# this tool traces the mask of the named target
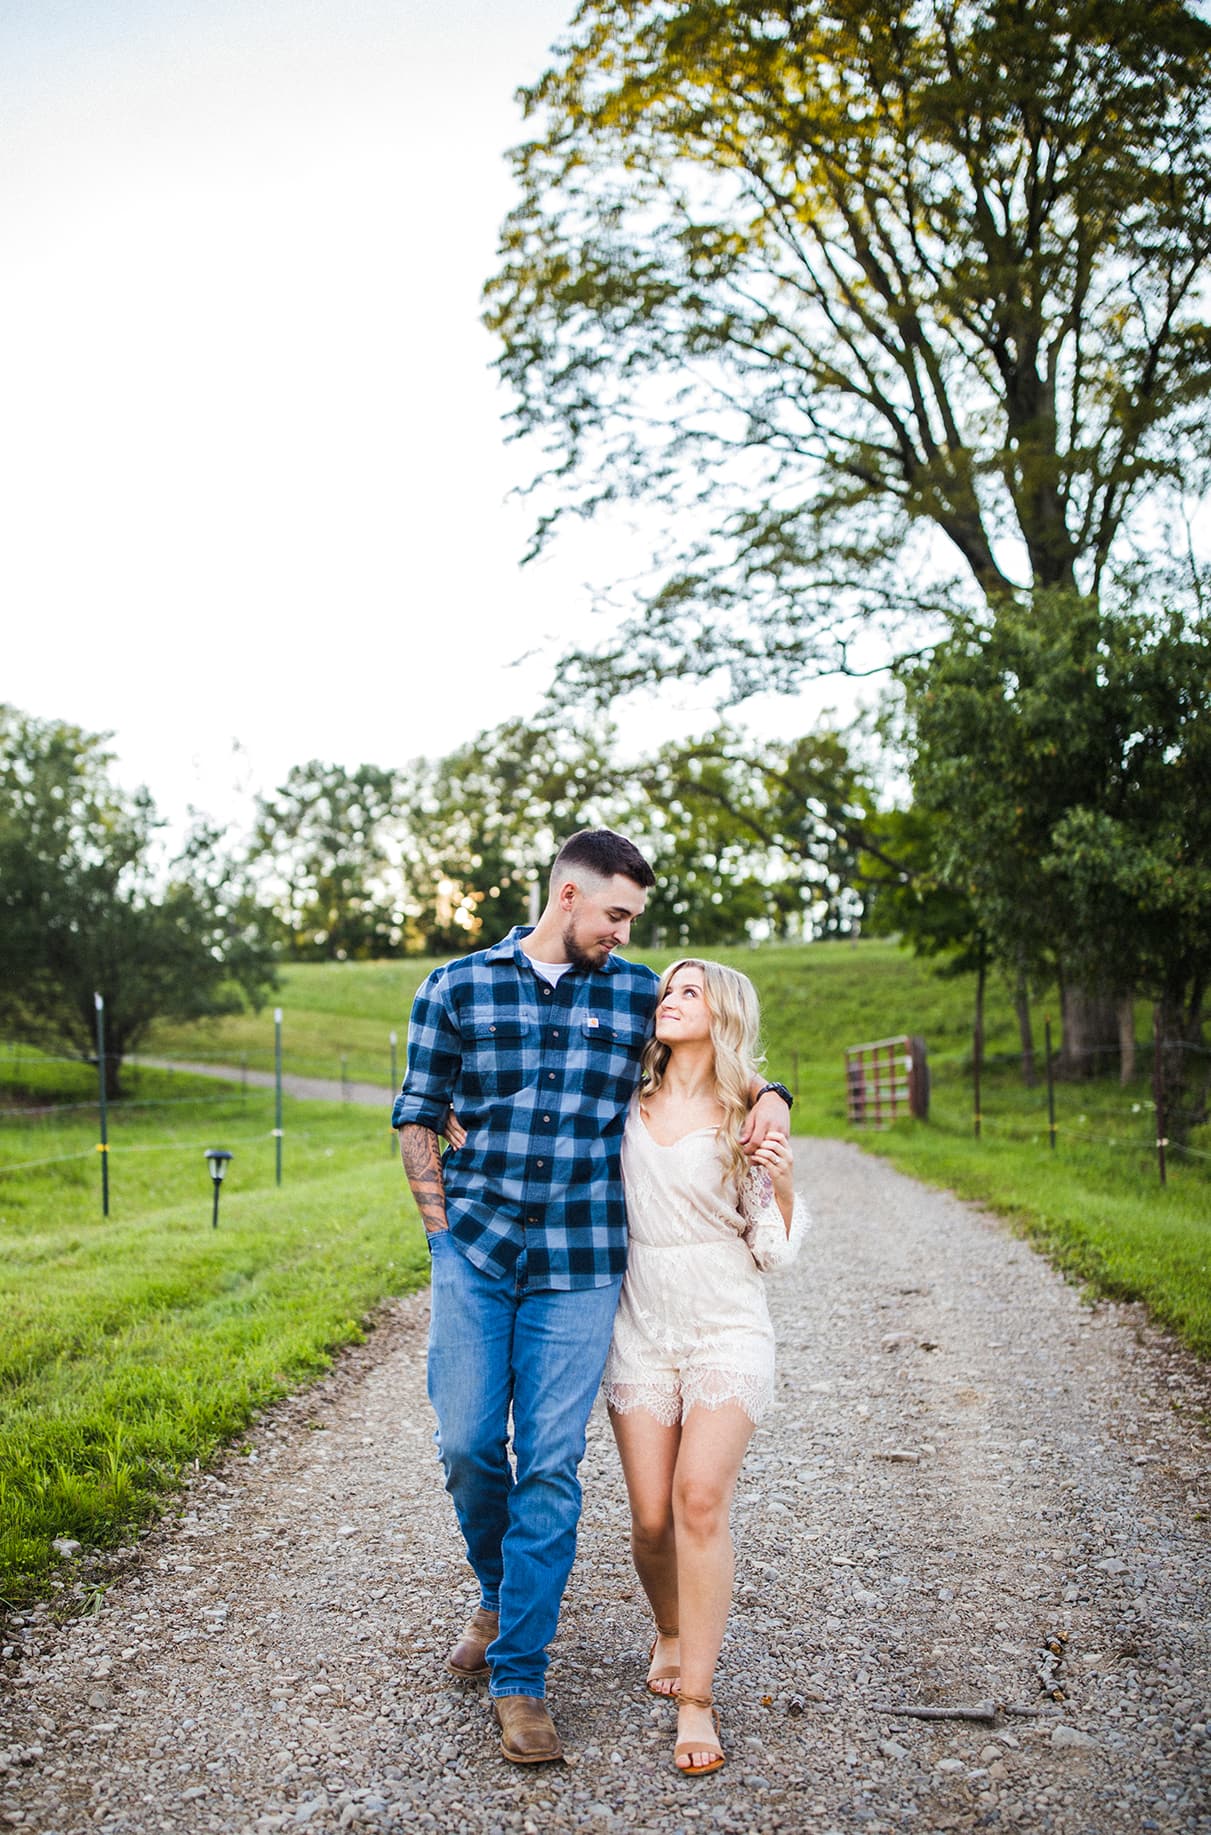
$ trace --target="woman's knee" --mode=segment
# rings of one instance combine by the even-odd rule
[[[727,1531],[730,1506],[731,1486],[723,1487],[713,1477],[695,1475],[678,1479],[674,1487],[673,1500],[673,1515],[677,1534],[696,1540],[710,1540]]]
[[[670,1505],[666,1502],[632,1507],[631,1520],[632,1548],[639,1553],[658,1554],[667,1548],[675,1533],[674,1519]]]

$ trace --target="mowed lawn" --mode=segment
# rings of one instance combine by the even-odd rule
[[[798,1090],[793,1125],[799,1133],[848,1136],[915,1175],[993,1207],[1095,1293],[1146,1301],[1155,1317],[1204,1355],[1211,1355],[1211,1139],[1206,1126],[1194,1133],[1187,1155],[1170,1151],[1167,1186],[1159,1184],[1147,1053],[1134,1085],[1120,1089],[1117,1077],[1056,1086],[1057,1147],[1050,1150],[1042,1061],[1044,1017],[1059,1010],[1054,996],[1035,1002],[1034,1022],[1040,1081],[1025,1089],[1015,1056],[1020,1044],[1009,987],[994,974],[987,989],[981,1139],[974,1139],[971,1070],[974,981],[972,976],[946,977],[888,940],[714,951],[751,976],[761,994],[767,1071]],[[396,963],[296,965],[282,971],[284,1060],[292,1070],[332,1077],[340,1074],[390,1083],[390,1030],[396,1029],[401,1075],[411,995],[434,963],[419,959]],[[925,1038],[932,1068],[932,1110],[928,1123],[901,1122],[886,1133],[853,1131],[845,1120],[844,1047],[905,1033]],[[267,1010],[206,1028],[159,1031],[157,1050],[263,1063],[272,1059],[272,1016]],[[681,952],[631,953],[660,970]],[[1148,1012],[1141,1004],[1137,1024],[1141,1046],[1148,1038]]]
[[[7,1101],[0,1115],[0,1307],[5,1321],[0,1347],[0,1597],[13,1604],[46,1589],[59,1566],[55,1538],[102,1546],[119,1541],[155,1512],[183,1469],[238,1433],[267,1402],[315,1378],[339,1347],[361,1336],[377,1303],[428,1278],[423,1234],[397,1162],[385,1116],[341,1106],[286,1103],[283,1186],[275,1186],[272,1101],[264,1095],[215,1094],[215,1085],[141,1073],[132,1102],[111,1109],[110,1216],[102,1217],[95,1111],[19,1114],[45,1098],[49,1066],[38,1076],[27,1063],[15,1084],[10,1059],[0,1061]],[[211,1186],[203,1153],[207,1144],[234,1152],[214,1229]]]
[[[0,1355],[0,1596],[16,1602],[59,1582],[69,1600],[81,1585],[51,1548],[56,1536],[99,1547],[121,1540],[158,1508],[183,1469],[239,1434],[267,1401],[314,1378],[340,1346],[360,1336],[376,1304],[425,1280],[428,1257],[388,1129],[391,1029],[402,1071],[410,998],[431,963],[294,965],[282,971],[283,1045],[287,1071],[368,1081],[383,1085],[383,1109],[285,1101],[282,1188],[275,1186],[272,1094],[145,1068],[128,1073],[127,1100],[111,1109],[111,1216],[102,1219],[93,1073],[86,1068],[0,1050],[0,1301],[6,1321]],[[982,1138],[972,1138],[971,980],[941,978],[888,942],[718,952],[753,976],[763,1000],[768,1072],[798,1089],[793,1125],[802,1134],[846,1135],[844,1045],[909,1032],[926,1037],[935,1076],[930,1121],[850,1136],[913,1174],[993,1207],[1091,1291],[1139,1300],[1204,1356],[1211,1353],[1211,1146],[1203,1129],[1158,1185],[1147,1079],[1124,1091],[1114,1079],[1059,1087],[1057,1150],[1049,1148],[1045,1089],[1025,1089],[1015,1063],[1016,1028],[1006,988],[989,987]],[[273,1060],[272,1011],[203,1027],[158,1029],[148,1053],[266,1068]],[[215,1231],[204,1147],[234,1152]]]

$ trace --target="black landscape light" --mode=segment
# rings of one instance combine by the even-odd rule
[[[212,1179],[214,1196],[212,1226],[217,1230],[218,1220],[220,1187],[226,1172],[227,1164],[233,1157],[231,1152],[226,1150],[208,1149],[205,1153]]]

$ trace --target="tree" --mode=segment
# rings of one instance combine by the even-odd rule
[[[536,134],[514,156],[522,197],[507,221],[486,317],[504,344],[499,366],[516,393],[516,430],[537,445],[545,508],[536,548],[569,516],[590,516],[624,499],[665,507],[656,581],[615,643],[563,670],[568,693],[611,693],[678,672],[722,676],[731,697],[794,683],[807,671],[847,667],[859,632],[890,623],[899,651],[938,631],[937,614],[1022,603],[1035,591],[1077,590],[1097,601],[1129,539],[1154,539],[1166,494],[1205,489],[1211,354],[1204,281],[1211,240],[1211,30],[1186,6],[1163,0],[843,0],[824,10],[784,0],[583,0],[556,63],[524,97]]]
[[[707,736],[666,746],[643,772],[656,885],[648,910],[657,925],[696,945],[746,939],[758,925],[774,936],[833,936],[849,932],[861,919],[863,903],[858,860],[864,846],[877,849],[874,790],[852,751],[854,736],[824,730],[787,743],[764,740],[724,724]]]
[[[532,722],[516,719],[500,724],[439,761],[419,759],[403,773],[400,800],[400,838],[411,918],[428,953],[457,953],[480,947],[529,919],[531,887],[540,883],[545,898],[545,876],[562,839],[585,826],[628,826],[636,798],[612,759],[612,732],[566,720]]]
[[[59,721],[41,721],[4,707],[0,712],[0,1018],[12,1033],[35,1042],[67,1042],[87,1057],[95,1051],[95,993],[105,1001],[107,1091],[119,1095],[121,1062],[158,1018],[194,1019],[238,1010],[247,999],[257,1004],[274,980],[263,918],[237,868],[223,859],[215,831],[197,828],[160,883],[154,868],[153,841],[159,823],[147,792],[126,795],[112,783],[104,738]]]
[[[1211,747],[1211,624],[1204,613],[1170,604],[1150,613],[1110,615],[1071,593],[1038,600],[1030,616],[1003,614],[991,629],[973,629],[935,650],[929,664],[906,671],[908,710],[915,729],[914,791],[926,816],[932,815],[932,865],[943,882],[962,889],[1000,960],[1042,969],[1054,961],[1060,977],[1068,1074],[1087,1074],[1116,1033],[1116,1000],[1139,990],[1160,1003],[1163,1035],[1175,1054],[1199,1042],[1204,997],[1211,970]],[[1068,998],[1074,984],[1102,994],[1105,1006],[1101,1035],[1081,1030],[1088,1010]],[[1194,1060],[1188,1052],[1182,1079],[1189,1085]]]
[[[314,760],[292,768],[283,784],[270,796],[259,798],[252,847],[266,890],[273,898],[285,941],[292,954],[304,958],[336,960],[396,956],[404,951],[405,933],[400,872],[389,856],[387,828],[397,809],[398,787],[394,772],[364,763],[352,771],[341,765]]]

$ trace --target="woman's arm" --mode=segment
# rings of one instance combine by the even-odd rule
[[[793,1157],[788,1138],[783,1134],[770,1132],[761,1143],[750,1150],[750,1164],[765,1171],[769,1178],[775,1199],[788,1235],[790,1231],[794,1200],[793,1171]]]
[[[767,1270],[786,1265],[796,1257],[809,1221],[805,1201],[793,1188],[793,1162],[788,1143],[783,1141],[780,1147],[771,1148],[776,1164],[767,1156],[764,1162],[755,1159],[741,1179],[739,1193],[739,1207],[744,1226],[743,1234],[758,1267]]]

